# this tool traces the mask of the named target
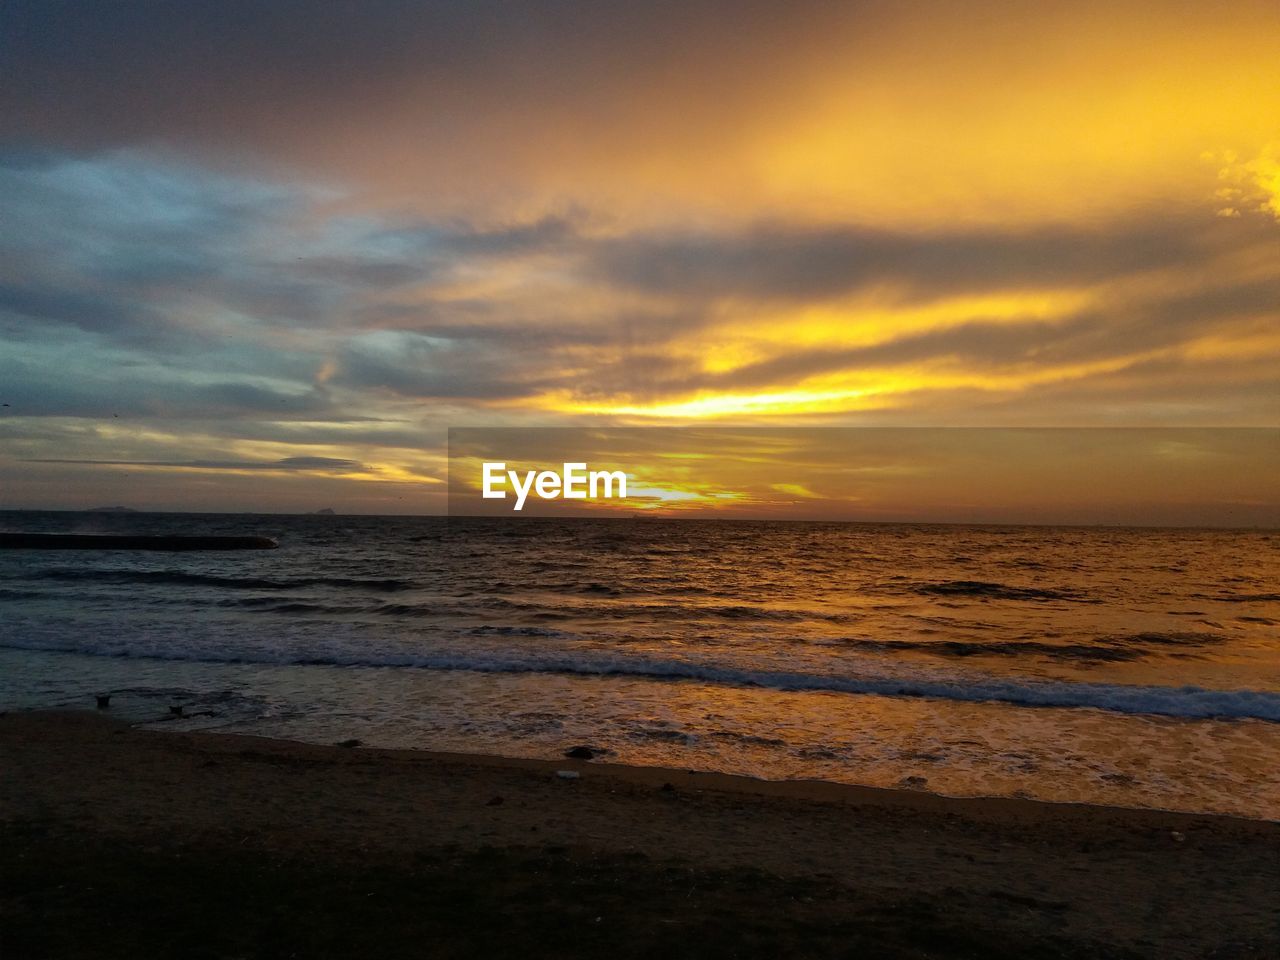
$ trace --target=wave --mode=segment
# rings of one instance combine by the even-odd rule
[[[232,589],[289,589],[321,586],[391,592],[412,589],[416,584],[400,579],[371,579],[340,577],[308,577],[286,578],[231,577],[171,570],[156,571],[146,570],[102,570],[71,568],[52,568],[11,577],[25,581],[92,582],[123,584],[146,584],[208,586]]]
[[[987,581],[956,580],[943,582],[919,584],[913,587],[914,592],[932,596],[963,596],[988,599],[1039,601],[1067,601],[1087,603],[1097,603],[1101,601],[1086,596],[1077,591],[1065,588],[1044,588],[1015,586]]]
[[[1148,657],[1155,651],[1170,647],[1187,648],[1203,647],[1222,643],[1224,638],[1218,634],[1189,632],[1143,632],[1134,634],[1098,636],[1089,643],[1067,643],[1059,644],[1028,640],[994,640],[981,642],[952,640],[924,641],[850,638],[826,642],[832,645],[886,653],[907,652],[954,658],[1039,656],[1051,659],[1091,663],[1112,662],[1130,662]]]
[[[484,596],[469,600],[472,610],[511,611],[522,614],[568,620],[572,619],[692,622],[715,620],[797,623],[809,622],[846,623],[855,622],[861,618],[857,612],[831,611],[744,604],[643,603],[623,602],[589,604],[550,600],[515,600],[500,596]]]
[[[44,642],[33,636],[20,641],[0,640],[0,647],[144,659],[239,664],[451,670],[499,674],[549,674],[620,677],[664,681],[690,681],[716,685],[800,692],[810,691],[976,703],[987,702],[1026,707],[1093,709],[1116,713],[1194,719],[1252,719],[1280,723],[1280,692],[1241,689],[1217,690],[1193,686],[1134,685],[985,677],[841,675],[751,668],[671,658],[627,657],[584,651],[570,655],[554,651],[490,652],[473,650],[418,653],[366,650],[349,653],[334,651],[304,655],[222,643],[202,649],[181,650],[102,638],[68,640],[64,637]]]
[[[16,600],[39,599],[45,596],[40,591],[0,588],[0,600]]]

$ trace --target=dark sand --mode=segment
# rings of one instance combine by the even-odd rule
[[[17,960],[41,957],[731,957],[1280,957],[1280,823],[1011,800],[953,800],[920,793],[755,780],[572,761],[545,762],[308,745],[237,736],[139,731],[95,713],[0,715],[0,956]],[[555,770],[577,770],[580,780],[559,779]]]

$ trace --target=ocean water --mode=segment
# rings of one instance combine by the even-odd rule
[[[548,757],[586,743],[614,762],[928,790],[953,796],[1004,795],[1280,818],[1280,532],[669,520],[493,520],[296,516],[0,513],[0,531],[265,534],[280,541],[278,551],[182,553],[0,551],[0,709],[92,706],[94,693],[111,692],[113,713],[161,729],[212,729],[322,742],[356,738],[369,745]]]

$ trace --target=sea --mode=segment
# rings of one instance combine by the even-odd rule
[[[607,762],[928,791],[951,796],[1006,796],[1280,819],[1280,531],[886,524],[668,519],[547,519],[0,512],[0,531],[271,536],[279,549],[247,552],[0,551],[0,710],[94,707],[96,695],[110,694],[110,714],[156,730],[210,730],[314,742],[550,758],[583,744]]]

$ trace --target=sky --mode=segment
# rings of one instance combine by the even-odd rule
[[[77,2],[5,0],[0,22],[0,507],[126,506],[157,509],[430,513],[445,509],[448,428],[618,425],[1259,427],[1280,425],[1280,5],[1244,0],[1225,6],[1186,2],[591,2]]]
[[[1280,428],[846,427],[821,426],[729,427],[714,424],[673,427],[454,428],[449,431],[448,514],[516,519],[555,517],[781,520],[1257,528],[1280,529]],[[627,477],[625,497],[617,480],[606,490],[604,473]],[[573,499],[562,496],[566,475],[574,478]],[[590,474],[601,475],[593,490]]]

